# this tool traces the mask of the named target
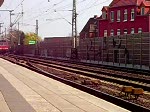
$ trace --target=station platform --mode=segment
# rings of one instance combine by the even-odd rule
[[[52,79],[35,72],[32,71],[7,61],[0,58],[0,112],[129,112],[129,111],[113,104],[101,99],[89,94],[72,87]]]

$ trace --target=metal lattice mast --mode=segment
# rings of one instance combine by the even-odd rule
[[[73,4],[72,17],[72,32],[73,44],[74,46],[72,47],[76,48],[77,46],[77,19],[76,6],[76,0],[73,0]]]

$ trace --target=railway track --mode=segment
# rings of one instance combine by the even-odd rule
[[[132,81],[134,80],[128,79],[129,78],[124,76],[122,77],[121,75],[117,75],[115,78],[114,74],[110,74],[110,72],[108,77],[108,73],[102,72],[98,72],[100,71],[95,72],[95,70],[91,70],[85,69],[78,68],[66,65],[66,66],[64,65],[52,64],[46,62],[42,62],[38,60],[30,60],[30,62],[38,64],[41,64],[49,67],[53,67],[59,69],[71,72],[78,74],[81,74],[89,77],[96,78],[98,79],[107,81],[112,82],[123,85],[125,85],[142,88],[145,90],[149,91],[150,89],[150,83],[149,85],[150,79],[149,82],[145,79],[144,78],[141,83],[141,80],[138,78],[134,78],[137,80]],[[144,83],[147,82],[149,83]],[[132,79],[134,79],[133,77]]]
[[[29,57],[28,58],[28,59],[32,59],[30,60],[34,63],[42,64],[46,66],[54,67],[60,69],[72,72],[79,74],[85,75],[90,77],[99,79],[107,81],[112,82],[123,85],[134,86],[132,87],[142,88],[147,91],[149,91],[150,89],[150,76],[145,75],[141,74],[128,73],[128,72],[119,71],[107,69],[95,67],[91,67],[83,65],[74,64],[52,61],[51,61],[40,59]],[[23,58],[27,58],[25,57],[20,57],[20,59]]]
[[[104,70],[100,72],[99,71],[99,70],[91,68],[87,69],[84,65],[84,67],[80,65],[78,66],[73,66],[73,64],[69,64],[68,62],[67,66],[61,62],[62,63],[55,62],[54,64],[54,61],[48,61],[46,60],[29,57],[25,57],[19,56],[20,57],[13,56],[9,56],[11,57],[4,58],[10,60],[15,63],[17,58],[17,61],[21,60],[19,64],[26,67],[39,72],[49,77],[51,77],[58,80],[70,85],[87,92],[96,96],[104,99],[118,105],[135,112],[139,111],[140,108],[141,112],[145,112],[150,111],[149,106],[148,108],[129,101],[118,97],[119,96],[115,96],[106,92],[104,92],[98,91],[98,85],[99,85],[105,81],[110,82],[110,84],[114,83],[122,85],[129,85],[135,87],[140,87],[145,89],[143,90],[150,90],[150,88],[149,84],[144,82],[144,77],[143,79],[130,77],[136,81],[127,80],[127,77],[125,80],[125,76],[121,77],[121,75],[117,75],[111,74],[108,72],[105,74]],[[54,68],[58,70],[60,71],[58,72],[68,71],[63,73],[65,74],[69,74],[64,76],[61,73],[61,77],[60,75],[55,75],[51,74],[48,70],[50,68]],[[70,74],[75,74],[74,76]],[[11,59],[8,58],[12,57],[11,58]],[[81,74],[79,75],[76,74]],[[93,79],[95,78],[96,80]]]
[[[120,71],[131,73],[139,74],[148,75],[149,77],[150,73],[149,75],[149,70],[144,70],[132,68],[122,67],[118,67],[109,65],[99,64],[94,64],[83,62],[76,60],[78,61],[74,60],[76,61],[72,60],[65,60],[61,59],[47,58],[45,56],[44,59],[49,60],[53,60],[54,62],[58,61],[59,62],[68,63],[77,64],[83,66],[81,65],[91,67],[102,68],[111,70]],[[37,57],[42,59],[43,59],[43,57]]]

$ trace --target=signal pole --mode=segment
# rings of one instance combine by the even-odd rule
[[[77,46],[77,19],[76,6],[76,0],[73,0],[73,4],[72,17],[72,32],[73,44],[74,44],[73,47],[76,48]]]

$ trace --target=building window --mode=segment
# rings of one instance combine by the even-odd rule
[[[111,22],[114,22],[114,11],[111,11],[110,16]]]
[[[114,30],[112,29],[110,33],[110,36],[114,36]]]
[[[142,33],[142,28],[138,28],[138,33]]]
[[[132,9],[131,12],[131,21],[134,21],[135,15],[134,13],[134,9]]]
[[[107,37],[107,30],[104,30],[104,37]]]
[[[124,21],[127,21],[127,9],[125,9],[124,12]]]
[[[117,29],[117,35],[119,36],[121,34],[121,30],[119,29]]]
[[[134,34],[134,28],[131,28],[131,34]]]
[[[95,25],[94,24],[90,24],[90,27],[89,32],[94,32],[95,28]]]
[[[141,9],[141,15],[144,15],[145,13],[145,8],[143,6]]]
[[[86,34],[85,32],[84,37],[87,38],[88,36],[87,32]]]
[[[118,10],[117,13],[117,22],[120,22],[120,10]]]
[[[102,12],[102,19],[106,19],[107,17],[106,16],[106,12],[104,12],[106,11]]]
[[[127,29],[124,29],[124,34],[127,34]]]

